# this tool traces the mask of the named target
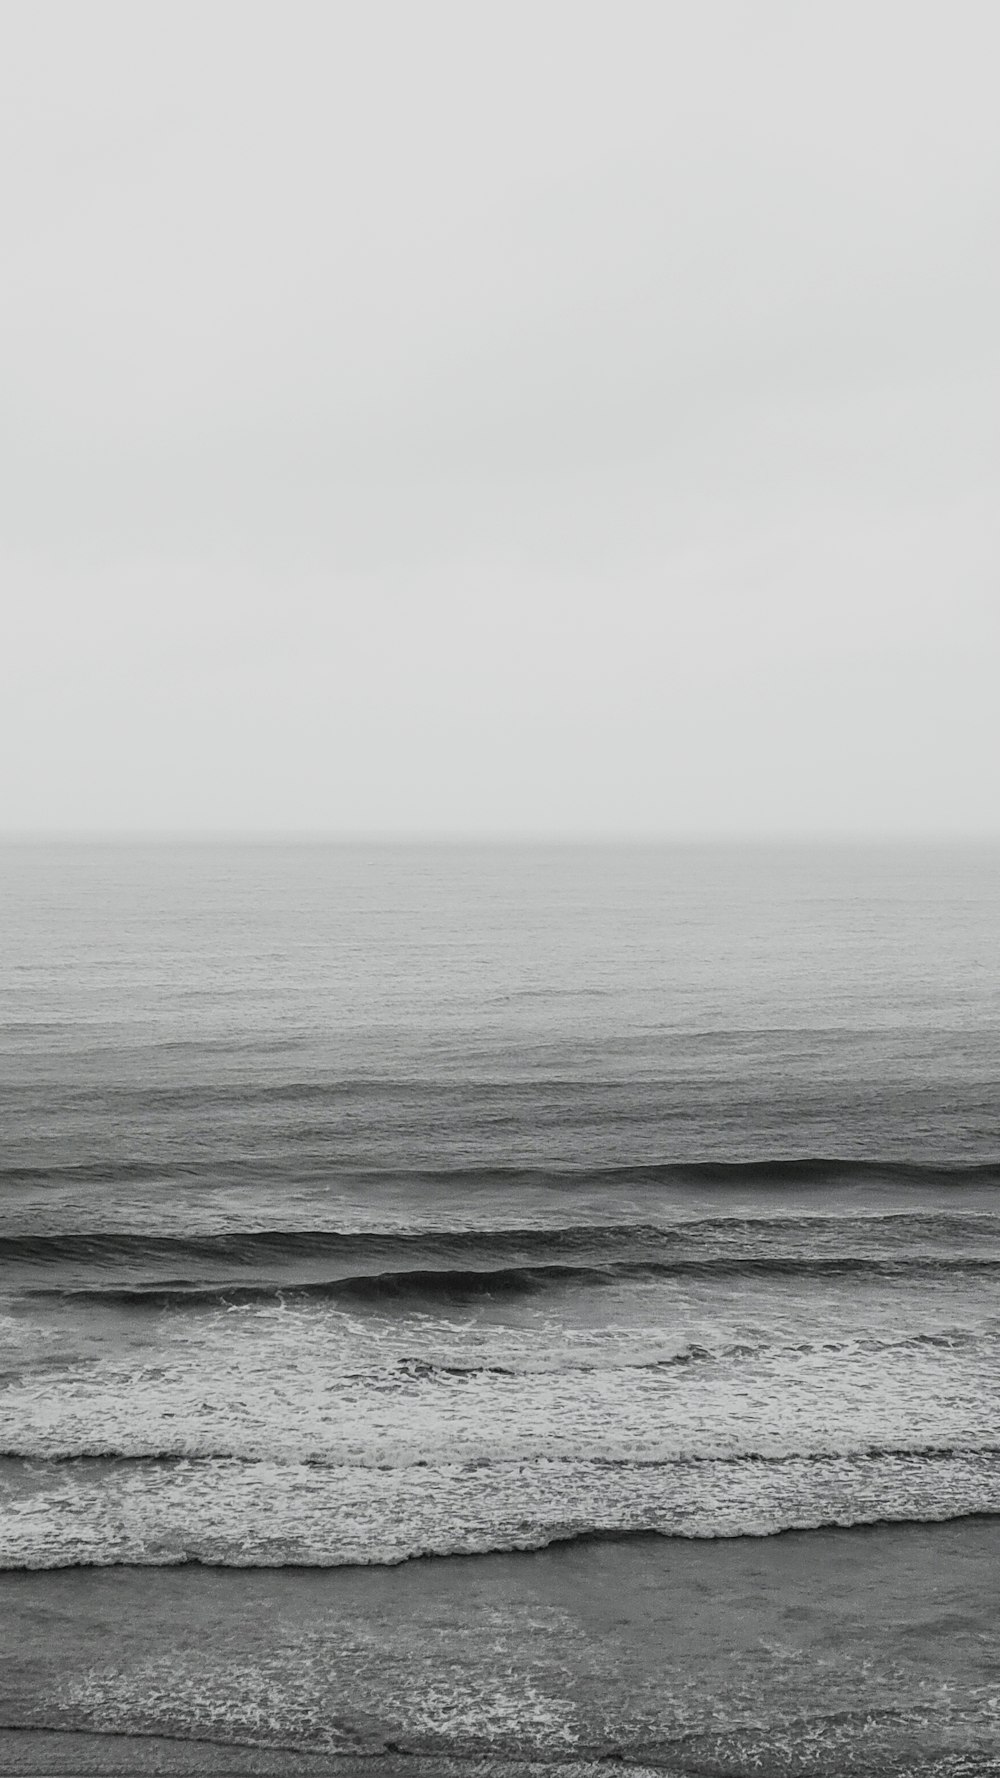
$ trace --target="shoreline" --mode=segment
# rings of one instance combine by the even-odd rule
[[[148,1774],[150,1778],[323,1778],[332,1772],[336,1778],[537,1778],[557,1773],[559,1778],[608,1778],[650,1770],[667,1776],[667,1766],[648,1766],[636,1761],[546,1756],[519,1759],[481,1755],[384,1753],[368,1755],[323,1753],[255,1746],[240,1742],[215,1742],[83,1731],[25,1730],[0,1727],[0,1769],[7,1778],[129,1778]]]
[[[385,1569],[68,1569],[0,1574],[0,1770],[14,1778],[237,1778],[472,1778],[650,1772],[734,1778],[751,1770],[810,1778],[887,1778],[888,1774],[1000,1773],[1000,1721],[996,1714],[995,1600],[1000,1594],[1000,1522],[981,1517],[930,1524],[875,1526],[718,1541],[640,1537],[559,1544],[540,1551],[416,1560]]]

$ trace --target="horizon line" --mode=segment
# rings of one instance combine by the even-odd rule
[[[0,829],[0,846],[37,845],[338,845],[348,847],[520,847],[807,846],[1000,846],[1000,830],[932,830],[814,829],[633,831],[573,830],[546,832],[534,829],[449,830],[294,828],[106,828]]]

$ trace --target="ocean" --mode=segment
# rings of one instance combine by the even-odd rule
[[[317,1759],[629,1762],[682,1772],[1000,1772],[1000,1679],[995,1602],[1000,1574],[1000,851],[984,847],[572,847],[169,844],[10,845],[0,850],[0,1713],[10,1770],[60,1770],[54,1747],[153,1760],[279,1757],[289,1771]]]

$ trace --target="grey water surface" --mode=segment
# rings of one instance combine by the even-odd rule
[[[5,847],[0,853],[0,1560],[12,1623],[48,1626],[28,1668],[19,1631],[2,1700],[8,1725],[164,1733],[298,1746],[545,1749],[695,1747],[726,1769],[781,1718],[785,1761],[881,1761],[994,1757],[998,1686],[990,1677],[992,1595],[976,1598],[1000,1511],[1000,853],[986,848],[557,848],[114,845]],[[895,1666],[874,1660],[878,1601],[865,1618],[864,1576],[890,1586],[902,1551],[909,1566]],[[600,1651],[626,1633],[599,1622],[612,1571],[621,1573],[630,1647],[646,1649],[642,1685],[613,1680]],[[843,1654],[803,1656],[846,1561],[858,1588]],[[934,1599],[947,1538],[952,1615],[980,1655],[952,1672]],[[744,1570],[771,1601],[767,1658],[726,1590]],[[148,1625],[127,1657],[112,1627],[121,1609]],[[197,1661],[176,1640],[182,1622],[214,1626]],[[880,1718],[875,1742],[851,1710],[860,1695]],[[779,1533],[810,1533],[790,1568]],[[468,1564],[411,1564],[422,1556],[484,1558]]]

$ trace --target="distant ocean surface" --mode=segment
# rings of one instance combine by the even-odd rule
[[[6,847],[0,854],[0,1565],[9,1572],[201,1563],[224,1569],[384,1567],[417,1557],[513,1552],[626,1533],[705,1541],[1000,1515],[1000,853],[979,848],[451,848],[111,845]],[[54,1710],[61,1724],[150,1728],[149,1699],[80,1683]]]

